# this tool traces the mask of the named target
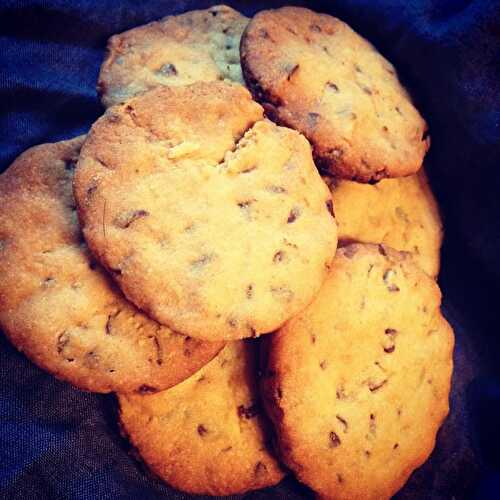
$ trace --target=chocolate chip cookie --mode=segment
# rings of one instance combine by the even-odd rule
[[[183,380],[212,359],[223,346],[219,343],[201,342],[176,333],[150,319],[125,300],[120,291],[89,253],[78,224],[72,189],[72,179],[83,137],[71,140],[34,147],[22,154],[0,178],[0,197],[2,204],[0,215],[0,325],[12,343],[40,367],[82,389],[99,392],[120,391],[152,392],[169,387]]]
[[[128,298],[158,321],[184,334],[207,340],[235,339],[256,336],[273,331],[308,304],[319,289],[335,253],[337,237],[330,192],[317,172],[307,140],[297,132],[264,119],[262,107],[254,102],[246,88],[221,82],[198,82],[187,87],[159,87],[112,108],[94,124],[81,153],[74,184],[80,219],[87,242],[99,261],[108,269]]]
[[[385,179],[373,185],[363,184],[345,180],[324,177],[325,182],[330,186],[339,230],[339,240],[344,244],[353,242],[374,243],[383,243],[397,250],[410,252],[419,266],[432,277],[437,277],[440,265],[440,252],[443,236],[443,229],[438,207],[423,168],[416,175],[394,179]]]
[[[255,98],[265,106],[269,116],[278,122],[302,132],[312,143],[316,161],[320,167],[336,176],[361,182],[372,182],[387,177],[397,177],[413,174],[420,168],[429,144],[426,123],[412,103],[410,96],[399,81],[394,68],[372,45],[339,19],[299,7],[285,7],[280,9],[260,11],[250,22],[241,40],[241,61],[244,77]]]
[[[246,341],[230,342],[214,360],[190,378],[172,389],[151,396],[119,395],[122,427],[146,464],[161,478],[177,489],[195,494],[226,495],[241,493],[279,483],[284,473],[268,449],[268,423],[260,404],[256,381],[255,352],[257,344]]]
[[[239,47],[241,35],[248,22],[247,18],[228,6],[220,5],[204,10],[197,10],[165,18],[111,37],[108,43],[106,57],[101,68],[97,87],[103,103],[106,107],[123,102],[133,96],[160,85],[184,85],[196,82],[228,79],[243,84],[239,55]]]
[[[289,322],[275,335],[267,339],[268,359],[263,388],[267,408],[277,431],[280,454],[299,479],[313,489],[323,498],[350,499],[388,499],[402,487],[411,473],[427,459],[434,447],[437,432],[447,414],[454,340],[452,329],[440,312],[441,294],[436,282],[419,269],[407,256],[384,246],[355,244],[339,248],[329,276],[313,303]]]

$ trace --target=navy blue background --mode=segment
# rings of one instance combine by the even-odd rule
[[[500,329],[499,324],[500,234],[500,1],[491,0],[339,0],[332,2],[296,2],[340,17],[369,39],[395,64],[430,125],[432,145],[428,160],[428,170],[444,216],[446,232],[440,283],[444,293],[444,310],[456,333],[455,369],[450,416],[439,435],[437,446],[430,460],[414,474],[398,498],[405,499],[500,498]],[[33,145],[72,137],[84,132],[102,112],[94,87],[108,36],[166,15],[209,6],[216,2],[176,1],[4,1],[0,2],[0,171],[5,169],[20,152]],[[150,477],[132,457],[116,425],[116,404],[115,397],[83,393],[39,370],[20,354],[0,334],[0,499],[80,499],[187,498]],[[278,488],[250,494],[249,498],[302,498],[310,496],[307,490],[288,478]],[[249,15],[263,8],[288,2],[227,2]]]

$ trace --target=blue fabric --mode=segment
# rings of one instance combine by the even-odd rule
[[[339,16],[372,41],[397,67],[430,125],[433,146],[428,157],[428,171],[443,212],[446,234],[440,283],[444,293],[444,310],[456,333],[455,367],[450,415],[438,437],[437,447],[430,460],[415,472],[398,499],[500,498],[500,346],[498,320],[500,227],[500,41],[500,2],[491,0],[338,0],[331,2],[301,2],[309,6]],[[5,169],[16,156],[31,145],[72,137],[85,131],[102,112],[94,87],[108,36],[172,13],[208,6],[214,2],[85,0],[68,2],[60,0],[4,1],[0,2],[0,170]],[[0,334],[0,499],[122,499],[185,498],[146,474],[129,453],[116,425],[116,398],[80,392],[40,371],[19,353]],[[247,495],[251,498],[306,498],[311,495],[290,478],[274,489]],[[250,2],[237,1],[229,3],[247,14],[284,3],[260,1]]]

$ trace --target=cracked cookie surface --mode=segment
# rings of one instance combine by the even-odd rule
[[[273,485],[279,482],[284,474],[277,462],[268,450],[269,424],[260,404],[257,387],[256,350],[258,345],[249,341],[230,342],[214,360],[186,381],[173,388],[154,395],[142,396],[131,395],[119,396],[122,428],[148,466],[161,478],[177,489],[195,494],[227,495],[240,493]]]
[[[355,242],[368,243],[382,243],[400,251],[410,252],[418,265],[433,278],[438,275],[440,264],[440,252],[443,236],[443,229],[438,207],[423,168],[417,174],[403,178],[383,180],[373,185],[363,184],[345,180],[323,177],[331,190],[338,228],[339,241],[343,244]]]
[[[170,16],[111,37],[108,43],[106,57],[101,68],[97,87],[103,103],[106,107],[123,102],[133,96],[160,85],[173,86],[184,85],[196,82],[228,79],[235,82],[243,83],[240,64],[239,49],[241,35],[249,20],[228,6],[220,5],[204,10],[197,10],[174,16]]]
[[[0,218],[0,324],[11,342],[40,367],[82,389],[99,392],[120,391],[151,392],[169,387],[183,380],[212,359],[223,346],[219,343],[201,342],[176,333],[148,318],[125,299],[117,287],[89,253],[79,227],[72,190],[72,178],[84,136],[72,140],[37,146],[23,153],[0,178],[0,196],[2,203]]]
[[[399,81],[393,66],[376,51],[374,47],[339,19],[298,7],[286,7],[260,12],[251,20],[243,35],[241,43],[241,62],[245,81],[257,100],[264,104],[270,117],[282,124],[300,131],[310,140],[318,166],[336,176],[363,182],[375,181],[385,177],[396,177],[410,175],[419,169],[429,145],[426,123],[412,104],[410,97]]]
[[[110,110],[94,124],[80,156],[74,186],[85,237],[92,251],[111,273],[129,299],[157,320],[178,331],[197,338],[213,340],[253,337],[273,331],[310,302],[326,276],[336,248],[336,229],[330,193],[314,165],[309,144],[299,133],[263,119],[263,111],[244,87],[217,81],[181,87],[159,87]]]
[[[331,272],[315,300],[274,335],[266,338],[267,367],[263,379],[263,399],[277,431],[279,454],[301,481],[310,486],[323,498],[350,499],[388,499],[404,485],[410,474],[427,459],[434,447],[436,434],[449,410],[448,401],[452,369],[453,331],[440,312],[441,295],[437,284],[405,255],[382,245],[354,244],[338,249]]]

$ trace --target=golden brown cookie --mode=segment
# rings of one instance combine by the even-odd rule
[[[215,359],[190,378],[174,388],[154,395],[142,396],[131,395],[119,396],[121,410],[120,414],[122,427],[146,464],[161,478],[177,489],[196,494],[225,495],[242,493],[276,484],[283,478],[283,471],[268,450],[268,423],[261,409],[256,382],[255,350],[257,344],[249,341],[236,341],[228,344]]]
[[[78,225],[72,190],[73,172],[84,137],[35,147],[22,154],[0,178],[0,197],[2,204],[0,215],[0,325],[14,345],[40,367],[82,389],[99,392],[120,391],[149,392],[169,387],[183,380],[213,358],[222,347],[220,343],[204,343],[175,333],[147,317],[124,299],[121,293],[89,254]]]
[[[99,74],[98,91],[105,107],[123,102],[133,96],[160,85],[173,86],[184,85],[196,82],[228,79],[243,84],[239,56],[239,47],[241,35],[249,20],[234,9],[224,5],[218,5],[205,10],[197,10],[174,16],[170,16],[111,37],[108,43],[107,54]]]
[[[324,177],[325,182],[330,186],[337,220],[339,241],[343,244],[354,242],[373,243],[383,243],[397,250],[410,252],[419,266],[432,277],[437,277],[440,265],[440,252],[443,236],[442,224],[437,203],[429,185],[425,172],[422,168],[416,175],[395,179],[386,179],[372,185]]]
[[[271,117],[280,123],[302,132],[311,142],[318,165],[333,175],[362,182],[375,181],[385,177],[396,177],[410,175],[419,169],[429,145],[426,123],[415,108],[407,92],[400,83],[393,66],[375,50],[373,46],[339,19],[298,7],[284,7],[280,9],[261,11],[250,22],[241,40],[241,61],[244,77],[255,98],[263,104]]]
[[[244,87],[218,82],[205,82],[183,87],[159,87],[111,109],[94,124],[80,156],[74,184],[79,213],[86,239],[93,252],[112,274],[128,298],[157,320],[186,335],[209,340],[234,339],[257,336],[274,330],[307,305],[319,289],[334,255],[337,239],[330,192],[316,170],[308,141],[298,133],[263,119],[262,110]]]
[[[412,472],[426,460],[434,447],[436,434],[448,412],[448,400],[452,369],[453,331],[440,312],[441,294],[437,284],[414,264],[408,256],[383,246],[354,244],[338,250],[329,276],[313,303],[268,339],[268,363],[263,385],[265,402],[276,428],[281,456],[301,481],[307,484],[323,498],[348,499],[388,499],[402,487]]]

